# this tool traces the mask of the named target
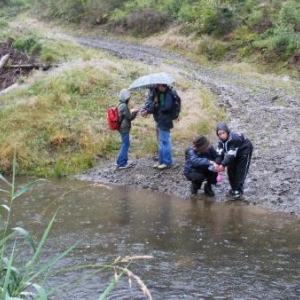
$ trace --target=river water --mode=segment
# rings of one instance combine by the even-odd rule
[[[114,278],[112,269],[99,271],[96,265],[111,264],[118,256],[152,256],[152,259],[142,259],[132,262],[128,268],[142,280],[152,294],[153,299],[177,300],[182,299],[300,299],[300,220],[291,215],[271,212],[257,206],[252,206],[237,202],[220,203],[178,198],[152,192],[83,182],[75,180],[63,179],[40,184],[16,201],[13,208],[13,225],[22,226],[39,238],[53,215],[57,211],[56,219],[40,261],[46,261],[78,242],[78,246],[65,258],[59,263],[55,271],[62,271],[49,279],[48,288],[57,288],[64,284],[55,294],[55,299],[99,299],[100,294]],[[124,275],[107,299],[147,299],[133,277],[130,287],[127,275]],[[82,269],[77,267],[86,265]]]

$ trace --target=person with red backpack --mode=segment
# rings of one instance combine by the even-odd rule
[[[132,167],[131,163],[129,163],[128,158],[128,153],[130,146],[130,137],[131,121],[134,120],[138,113],[138,109],[134,109],[130,111],[128,106],[131,95],[130,91],[126,89],[122,89],[119,95],[118,111],[119,121],[119,126],[118,130],[121,136],[121,147],[116,161],[116,165],[118,169],[126,169]]]

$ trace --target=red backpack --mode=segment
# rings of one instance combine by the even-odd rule
[[[120,122],[118,112],[118,108],[116,107],[109,107],[107,110],[107,117],[108,125],[111,130],[118,130],[120,126]]]

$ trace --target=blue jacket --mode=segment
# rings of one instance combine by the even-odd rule
[[[210,160],[214,161],[218,163],[220,159],[216,150],[211,146],[207,152],[205,153],[200,153],[195,150],[193,146],[190,146],[185,152],[185,158],[184,175],[186,175],[197,172],[204,173],[208,172],[208,168],[210,165]]]
[[[142,109],[146,110],[148,113],[152,113],[155,121],[156,121],[159,129],[165,130],[169,130],[173,128],[173,122],[171,114],[173,103],[173,94],[169,86],[166,91],[163,93],[160,92],[155,88],[150,89],[144,106]]]

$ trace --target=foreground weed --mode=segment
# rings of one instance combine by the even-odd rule
[[[31,182],[20,188],[16,188],[16,155],[14,153],[12,181],[10,182],[0,174],[0,181],[9,187],[6,189],[0,189],[0,192],[6,193],[10,197],[9,205],[5,204],[0,205],[1,210],[0,213],[0,300],[15,299],[13,300],[31,299],[48,300],[50,295],[55,294],[60,287],[46,291],[44,287],[48,278],[54,276],[58,273],[64,273],[69,269],[65,269],[55,272],[53,269],[57,262],[62,259],[78,245],[77,243],[55,257],[45,264],[40,263],[40,256],[54,222],[56,214],[51,219],[39,243],[35,243],[33,238],[27,230],[21,227],[10,228],[10,219],[14,202],[18,198],[28,191],[37,183],[46,180],[40,179]],[[150,291],[141,279],[128,268],[132,261],[142,259],[153,258],[150,256],[130,256],[123,258],[118,257],[111,265],[83,265],[68,270],[90,269],[96,270],[84,278],[79,279],[77,284],[102,271],[110,269],[114,269],[114,278],[101,295],[99,300],[105,300],[116,286],[123,275],[127,275],[130,286],[133,279],[138,285],[148,299],[152,299]],[[25,260],[20,260],[19,255],[24,249],[24,245],[19,243],[20,239],[17,239],[17,235],[23,237],[28,244],[33,253],[31,257]],[[66,283],[65,287],[70,284]]]
[[[40,255],[55,219],[56,213],[49,223],[38,245],[36,245],[32,237],[28,231],[20,227],[10,228],[10,219],[14,201],[19,197],[29,190],[38,182],[45,180],[40,179],[33,181],[18,189],[17,190],[15,182],[16,174],[16,153],[13,159],[13,171],[12,182],[7,181],[0,173],[0,180],[10,188],[6,189],[0,189],[0,191],[9,195],[10,199],[9,205],[3,204],[1,206],[2,210],[0,216],[0,299],[3,300],[12,299],[16,300],[21,299],[33,299],[48,300],[48,295],[43,286],[50,275],[51,270],[57,262],[68,254],[75,246],[71,247],[61,254],[51,260],[42,267],[39,263]],[[32,257],[24,262],[19,261],[18,257],[18,253],[22,252],[24,245],[20,245],[16,238],[16,234],[23,236],[28,243],[33,252]],[[4,221],[4,211],[7,215]]]

